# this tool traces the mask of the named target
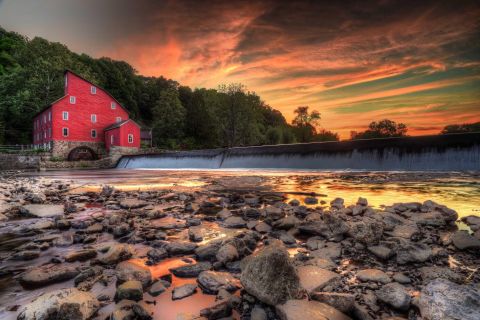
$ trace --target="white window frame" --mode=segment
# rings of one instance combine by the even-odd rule
[[[133,144],[134,140],[134,138],[133,134],[128,134],[128,143]]]
[[[91,137],[93,138],[97,138],[97,133],[96,129],[91,129]]]
[[[62,119],[66,121],[70,120],[69,119],[69,112],[67,111],[63,111],[62,114]]]
[[[91,121],[92,123],[96,123],[97,121],[97,115],[95,114],[91,114]]]
[[[42,132],[44,133],[44,139],[48,138],[47,137],[47,132],[46,131]]]
[[[44,125],[47,121],[47,117],[44,113],[43,118]]]
[[[110,144],[113,145],[114,145],[115,139],[113,133],[110,137]]]
[[[52,136],[52,129],[50,128],[48,128],[48,132],[50,139]]]
[[[96,94],[97,91],[95,90],[98,89],[94,86],[91,86],[91,94]]]
[[[63,127],[62,129],[62,133],[63,137],[68,137],[69,135],[69,128],[67,127]],[[65,133],[66,131],[66,135]]]
[[[76,97],[74,96],[70,96],[70,104],[76,104]]]
[[[48,121],[51,121],[52,120],[52,116],[51,111],[49,111],[48,116]]]
[[[111,109],[116,109],[116,102],[113,102],[112,100],[111,105]]]
[[[116,117],[116,123],[118,123],[122,122],[122,118],[120,117]]]

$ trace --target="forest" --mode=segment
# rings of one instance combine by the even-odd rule
[[[178,149],[207,148],[337,140],[339,135],[319,128],[320,114],[314,110],[309,112],[308,107],[297,107],[295,120],[290,125],[281,113],[268,105],[254,92],[250,91],[242,84],[224,84],[215,89],[195,88],[184,86],[173,80],[162,77],[146,77],[138,74],[136,70],[126,62],[113,60],[105,57],[96,59],[84,54],[78,54],[71,51],[63,44],[48,41],[42,38],[29,39],[19,34],[0,29],[0,111],[0,144],[31,144],[32,118],[40,110],[63,95],[63,71],[69,69],[108,91],[128,109],[131,117],[144,127],[152,129],[154,145],[159,148]]]

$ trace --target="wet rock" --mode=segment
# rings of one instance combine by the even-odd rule
[[[464,279],[462,275],[456,273],[448,267],[432,266],[426,266],[420,268],[420,274],[422,279],[424,283],[428,283],[436,279],[445,279],[457,283],[462,283]]]
[[[419,228],[415,225],[410,224],[406,224],[404,225],[398,225],[394,227],[392,231],[388,231],[387,230],[386,235],[393,237],[395,237],[407,239],[411,239],[415,236],[419,234],[420,232]]]
[[[461,220],[463,222],[469,226],[472,231],[475,231],[480,230],[480,218],[479,216],[469,215],[471,216],[462,217]]]
[[[272,227],[266,223],[262,221],[255,225],[254,228],[257,232],[262,233],[269,233],[272,229]]]
[[[30,288],[39,287],[47,285],[54,283],[62,282],[73,278],[79,274],[79,271],[75,268],[71,266],[51,264],[42,266],[36,267],[26,272],[20,277],[19,281],[22,286]]]
[[[410,242],[407,242],[400,245],[396,252],[397,256],[396,255],[396,260],[398,264],[405,264],[413,262],[414,263],[420,262],[424,262],[431,258],[433,253],[430,247],[426,244]]]
[[[133,307],[135,303],[135,301],[129,300],[122,300],[115,305],[115,309],[111,315],[109,320],[130,320],[135,318],[135,314],[133,310]]]
[[[296,239],[290,234],[285,232],[283,232],[279,234],[279,238],[284,244],[288,245],[292,245],[296,243]]]
[[[132,280],[135,280],[140,282],[144,288],[150,284],[152,277],[152,275],[149,268],[129,261],[124,261],[119,263],[116,267],[117,283],[121,283]]]
[[[75,288],[57,290],[43,294],[21,309],[17,319],[20,320],[41,320],[60,319],[85,320],[90,319],[96,312],[100,305],[98,301],[93,294],[81,291]],[[55,314],[55,318],[51,317]]]
[[[422,208],[426,208],[431,211],[434,210],[441,213],[446,223],[451,223],[455,222],[458,218],[458,214],[456,211],[446,207],[446,206],[438,204],[430,200],[427,200],[422,204]]]
[[[456,233],[452,236],[452,240],[453,244],[457,249],[462,250],[470,250],[480,249],[480,240],[474,237],[467,232],[468,231],[461,230],[461,231],[454,232]]]
[[[103,272],[103,268],[99,266],[93,266],[95,267],[90,267],[84,270],[77,275],[74,279],[74,284],[77,286],[83,282],[91,280],[95,280],[93,278],[102,274]]]
[[[310,265],[308,266],[302,266],[297,268],[297,272],[299,279],[301,287],[305,289],[308,293],[316,291],[320,291],[326,287],[335,287],[339,285],[340,281],[340,275],[334,272],[320,268],[315,266]]]
[[[366,282],[370,281],[384,283],[382,284],[390,283],[391,281],[390,277],[384,272],[380,270],[376,269],[366,269],[359,271],[356,275],[356,277],[361,281]]]
[[[112,244],[106,253],[99,257],[99,262],[103,264],[115,264],[119,262],[120,261],[128,259],[132,256],[133,253],[131,248],[127,245],[123,244]]]
[[[472,285],[459,285],[444,279],[435,279],[422,289],[419,299],[419,308],[423,319],[428,320],[444,319],[467,320],[475,320],[480,319],[480,292],[479,288]]]
[[[190,227],[188,231],[189,240],[195,242],[199,242],[203,240],[203,235],[202,228],[198,227]]]
[[[364,207],[368,206],[368,200],[365,198],[359,197],[356,204],[360,206],[364,206]]]
[[[232,215],[231,211],[226,208],[224,208],[216,214],[217,218],[220,220],[224,220],[232,216]]]
[[[98,233],[102,232],[103,230],[103,225],[99,223],[96,223],[88,227],[87,228],[85,231],[87,234]]]
[[[398,272],[393,275],[393,280],[401,284],[409,284],[411,283],[411,279],[404,274],[402,273]]]
[[[329,270],[333,270],[337,268],[337,265],[329,258],[315,258],[308,260],[306,263],[306,265],[313,265],[323,269]]]
[[[343,313],[349,314],[354,307],[355,299],[355,295],[347,293],[327,292],[312,292],[310,295],[311,299],[329,305]]]
[[[119,301],[124,299],[136,301],[139,301],[143,299],[143,294],[142,283],[139,281],[134,280],[130,280],[123,283],[117,288],[115,296],[115,301]]]
[[[200,260],[215,260],[217,252],[222,245],[223,241],[221,240],[214,240],[207,244],[199,247],[195,249],[195,254],[199,261]]]
[[[133,312],[136,317],[136,319],[141,320],[152,320],[153,318],[151,314],[149,312],[146,303],[142,301],[139,302],[134,304],[133,303],[132,310]]]
[[[182,278],[188,278],[197,277],[201,272],[209,270],[212,268],[212,264],[209,262],[198,262],[198,263],[182,266],[170,269],[168,270],[170,271],[176,276]]]
[[[162,293],[165,292],[170,285],[171,284],[163,280],[158,280],[150,287],[149,292],[152,296],[157,296]]]
[[[221,263],[225,263],[233,261],[239,259],[239,254],[235,246],[229,243],[225,244],[225,245],[221,246],[216,255],[217,260]]]
[[[227,228],[242,228],[246,227],[246,223],[244,219],[240,217],[237,216],[233,216],[228,218],[223,222],[223,226]]]
[[[199,213],[208,214],[206,215],[212,214],[216,214],[222,210],[223,208],[223,206],[222,206],[217,203],[216,203],[209,201],[205,201],[201,203],[199,209]]]
[[[228,291],[236,291],[239,287],[238,280],[234,278],[231,274],[224,272],[207,271],[203,271],[198,275],[197,281],[203,292],[211,294],[215,294],[218,293],[219,289],[223,288]]]
[[[39,231],[47,229],[51,229],[55,228],[55,225],[53,221],[49,220],[40,220],[28,226],[28,227],[30,230]]]
[[[340,198],[336,198],[330,202],[330,205],[331,207],[339,210],[339,209],[343,209],[345,207],[344,204],[344,199]]]
[[[296,199],[292,199],[289,203],[289,205],[294,206],[298,206],[300,205],[300,201]]]
[[[91,249],[84,249],[82,250],[81,250],[70,252],[65,256],[65,261],[69,262],[80,261],[85,261],[96,257],[97,256],[97,252],[95,250]]]
[[[245,290],[250,294],[254,296],[261,301],[268,304],[273,305],[286,301],[288,298],[296,296],[300,288],[300,284],[298,276],[294,267],[289,258],[288,251],[283,247],[275,243],[260,250],[256,253],[246,258],[243,263],[242,272],[240,280]]]
[[[299,219],[292,215],[286,217],[274,222],[273,226],[277,229],[281,229],[288,230],[295,227],[295,226],[299,225],[301,221]]]
[[[73,234],[74,233],[63,233],[62,235],[54,240],[53,243],[55,246],[64,247],[72,245],[74,241]]]
[[[405,311],[410,307],[411,298],[404,286],[396,282],[392,282],[394,283],[389,283],[385,285],[380,289],[376,291],[376,295],[379,300],[391,306],[396,309]]]
[[[168,253],[166,249],[164,248],[151,248],[147,253],[148,258],[153,262],[156,263],[168,257]]]
[[[13,254],[10,256],[10,260],[26,261],[35,259],[39,257],[40,253],[37,251],[28,250],[24,250]]]
[[[70,228],[71,225],[69,220],[63,219],[59,219],[57,220],[56,221],[56,227],[61,230],[65,230]]]
[[[351,223],[348,232],[349,236],[350,236],[356,240],[368,245],[376,244],[382,238],[383,234],[383,224],[375,220],[371,219],[365,219],[358,222]]]
[[[261,214],[259,210],[255,208],[248,208],[244,210],[243,215],[245,219],[257,219],[259,218]]]
[[[200,311],[200,315],[207,318],[209,320],[223,319],[230,316],[232,313],[232,309],[228,302],[222,302],[211,307],[203,309]]]
[[[305,224],[299,226],[299,231],[308,234],[315,235],[319,235],[327,239],[335,241],[339,241],[343,239],[343,235],[348,232],[349,229],[345,222],[339,218],[337,218],[330,214],[323,216],[324,219],[320,221],[316,221]]]
[[[261,307],[257,305],[255,305],[251,312],[250,320],[267,320],[268,318],[266,311]]]
[[[388,247],[381,245],[377,245],[379,246],[370,246],[366,249],[377,257],[383,260],[387,260],[391,258],[394,254],[393,250],[392,250]]]
[[[178,300],[192,295],[196,292],[197,288],[197,285],[193,284],[187,284],[177,287],[175,287],[172,292],[172,300]]]
[[[130,231],[130,226],[126,223],[121,223],[118,225],[114,225],[112,234],[113,232],[114,237],[119,238],[127,235]]]
[[[276,308],[277,313],[281,320],[303,320],[307,319],[344,320],[350,320],[350,318],[338,310],[326,304],[319,302],[315,301],[301,300],[288,300],[285,304],[277,305]]]
[[[184,255],[193,253],[197,247],[197,244],[189,242],[168,242],[165,247],[165,248],[169,254],[173,256],[178,255]]]
[[[63,216],[64,214],[64,206],[62,205],[40,204],[29,204],[31,205],[26,205],[21,208],[21,212],[27,214],[38,217],[43,218],[48,217]]]
[[[265,209],[264,209],[266,217],[270,218],[268,219],[277,220],[282,218],[286,215],[285,214],[281,208],[275,206],[270,205],[266,206]]]
[[[304,200],[305,204],[311,205],[318,204],[318,199],[314,197],[306,197]]]
[[[148,203],[144,201],[134,198],[130,198],[132,199],[126,199],[121,201],[120,203],[120,207],[124,209],[136,209],[144,207],[148,205]]]
[[[316,258],[331,259],[333,260],[339,258],[341,255],[341,244],[339,243],[331,242],[327,242],[323,244],[323,247],[319,246],[318,249],[310,252],[310,256]]]

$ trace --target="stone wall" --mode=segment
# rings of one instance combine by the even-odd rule
[[[46,159],[40,163],[40,170],[45,170],[66,169],[92,169],[111,168],[115,166],[116,162],[112,162],[112,157],[106,157],[99,160],[89,161],[53,161]]]
[[[90,148],[97,154],[98,158],[102,158],[106,156],[106,152],[104,143],[92,142],[87,142],[65,141],[53,141],[53,145],[51,150],[52,156],[61,159],[67,159],[70,152],[72,150],[75,148],[84,146]]]
[[[109,151],[109,156],[111,159],[112,164],[115,166],[120,158],[125,155],[134,155],[139,153],[140,149],[138,148],[132,147],[112,146]]]
[[[43,155],[33,155],[11,154],[0,154],[0,171],[9,170],[38,170]]]

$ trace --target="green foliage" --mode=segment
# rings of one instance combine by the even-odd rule
[[[69,69],[108,91],[128,109],[132,118],[145,127],[153,128],[154,147],[174,149],[212,148],[228,146],[240,146],[283,143],[292,143],[298,141],[316,141],[323,139],[317,135],[316,128],[321,115],[315,111],[309,113],[307,108],[298,112],[298,117],[293,126],[289,125],[281,113],[267,105],[253,92],[248,91],[242,84],[221,85],[217,90],[213,89],[198,88],[193,90],[174,81],[163,77],[145,77],[137,74],[136,70],[126,62],[104,58],[96,59],[84,54],[80,55],[70,51],[66,46],[39,38],[29,39],[18,34],[0,29],[0,144],[30,144],[32,136],[32,120],[36,113],[63,95],[63,71]],[[332,134],[324,137],[332,138]]]
[[[351,133],[351,140],[362,139],[383,138],[390,137],[399,137],[406,136],[407,129],[406,125],[402,123],[398,123],[398,124],[394,121],[387,119],[385,119],[378,122],[371,122],[367,130],[359,133],[355,132]]]
[[[449,125],[445,126],[443,130],[442,129],[441,134],[458,133],[479,132],[480,132],[480,122],[475,122],[477,123],[465,124],[459,124]]]

